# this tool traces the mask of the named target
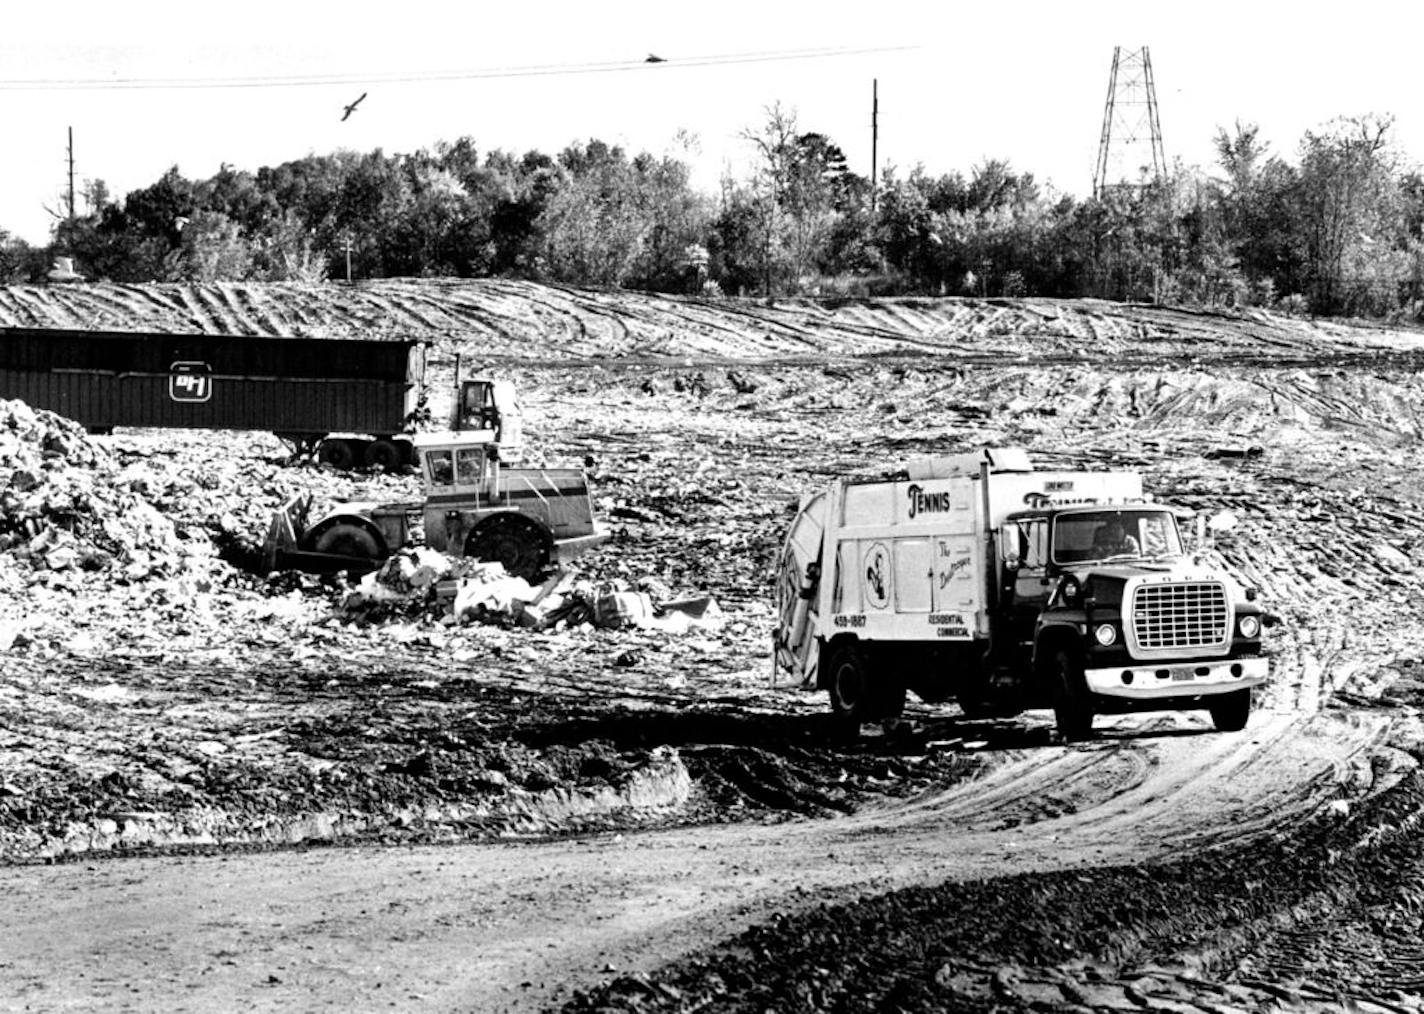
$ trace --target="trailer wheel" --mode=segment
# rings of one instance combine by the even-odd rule
[[[405,455],[401,447],[393,441],[383,439],[379,439],[374,441],[365,448],[364,462],[367,466],[377,468],[383,472],[394,473],[400,470],[405,460]]]
[[[850,640],[833,646],[828,661],[825,681],[829,693],[833,713],[838,723],[849,729],[863,723],[895,718],[903,712],[906,696],[904,681],[882,672],[877,679],[871,676],[863,650],[857,642]]]
[[[319,463],[328,465],[339,471],[351,470],[355,463],[355,453],[349,442],[339,439],[327,439],[322,441],[318,448],[317,458]]]
[[[502,563],[507,573],[532,582],[549,566],[552,546],[549,536],[534,521],[519,514],[505,513],[487,518],[471,532],[465,543],[465,555],[481,561]]]
[[[1213,723],[1216,729],[1223,732],[1237,732],[1243,730],[1248,722],[1252,701],[1252,693],[1250,687],[1230,693],[1213,697],[1208,706]]]
[[[337,522],[314,533],[307,548],[317,552],[333,554],[359,560],[379,560],[385,555],[380,541],[371,531],[357,524],[349,522]]]
[[[1092,702],[1083,679],[1082,667],[1075,653],[1069,649],[1063,648],[1056,652],[1052,677],[1052,697],[1057,731],[1064,740],[1070,742],[1086,739],[1091,735],[1093,716]]]

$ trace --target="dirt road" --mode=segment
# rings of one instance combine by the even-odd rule
[[[777,913],[921,883],[1161,859],[1263,833],[1283,834],[1330,800],[1369,789],[1370,759],[1388,730],[1382,714],[1259,714],[1246,734],[1217,735],[1195,716],[1117,719],[1092,744],[1003,751],[973,780],[943,792],[871,808],[846,818],[656,831],[537,844],[342,850],[108,861],[0,871],[7,912],[0,942],[0,975],[10,986],[4,1010],[215,1011],[368,1010],[535,1011],[620,972],[645,971]]]

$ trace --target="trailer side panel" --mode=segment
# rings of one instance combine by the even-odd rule
[[[418,405],[423,377],[422,343],[403,340],[312,339],[53,330],[0,328],[0,397],[15,398],[65,416],[93,429],[119,426],[261,430],[302,435],[338,432],[386,434],[398,432]]]

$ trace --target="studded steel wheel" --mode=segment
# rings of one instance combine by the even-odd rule
[[[517,514],[500,514],[489,518],[479,524],[466,540],[465,555],[487,562],[500,562],[509,574],[534,582],[550,565],[551,543],[547,534],[532,520]]]

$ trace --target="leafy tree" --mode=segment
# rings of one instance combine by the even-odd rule
[[[165,273],[168,280],[204,282],[247,279],[253,272],[254,253],[250,244],[241,235],[238,225],[221,212],[203,210],[195,212],[182,228],[180,244],[166,258]]]
[[[183,177],[175,164],[151,187],[131,192],[124,200],[125,227],[139,232],[148,237],[164,239],[172,246],[178,243],[184,222],[192,217],[197,207],[195,185]]]
[[[0,284],[14,284],[28,280],[42,261],[43,252],[35,250],[23,241],[13,236],[4,229],[0,229]]]
[[[797,134],[796,114],[783,110],[778,102],[766,110],[767,119],[759,131],[744,130],[741,137],[754,146],[759,158],[746,191],[741,199],[751,213],[755,227],[758,266],[763,293],[769,296],[779,289],[783,277],[797,273],[787,261],[783,240],[786,192],[790,188],[795,156],[794,147]]]
[[[266,234],[255,241],[252,270],[254,278],[267,281],[286,281],[308,283],[320,282],[328,277],[327,258],[317,251],[314,240],[314,230],[306,227],[296,212],[288,210],[281,220],[272,224]]]
[[[1397,264],[1381,271],[1381,254],[1394,248],[1403,207],[1395,174],[1397,159],[1388,138],[1393,118],[1368,115],[1333,120],[1322,132],[1307,132],[1303,141],[1296,205],[1302,228],[1307,281],[1313,309],[1318,313],[1373,312],[1392,308],[1397,298]]]

